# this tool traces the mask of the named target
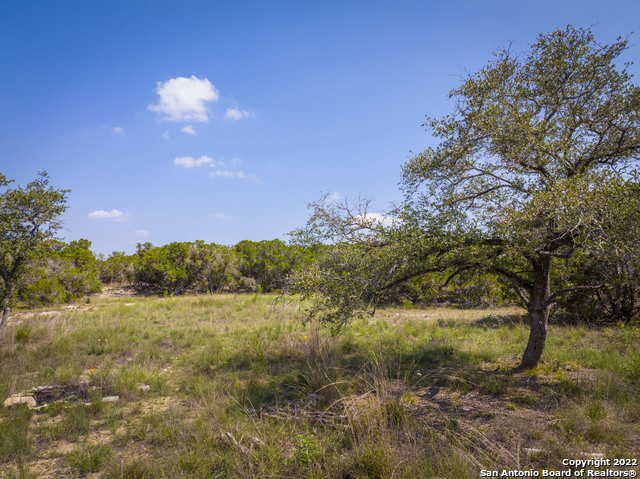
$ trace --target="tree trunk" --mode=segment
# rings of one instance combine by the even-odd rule
[[[24,258],[19,257],[14,260],[13,266],[9,272],[5,271],[2,275],[2,280],[4,287],[3,295],[0,298],[0,311],[2,311],[2,316],[0,320],[0,341],[4,339],[7,323],[13,303],[13,298],[17,282],[19,268]]]
[[[523,355],[521,363],[518,369],[530,369],[535,367],[538,363],[541,357],[544,347],[547,335],[548,319],[551,306],[547,304],[550,294],[550,258],[547,256],[542,256],[532,260],[533,272],[533,286],[528,308],[530,323],[530,334],[527,346]]]
[[[2,311],[2,317],[0,320],[0,339],[1,341],[4,337],[5,331],[10,311],[10,308],[4,308]]]

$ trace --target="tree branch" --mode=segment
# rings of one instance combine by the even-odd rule
[[[549,296],[545,302],[545,305],[548,306],[558,302],[558,297],[566,293],[574,291],[583,290],[598,290],[604,288],[604,285],[586,285],[582,286],[576,286],[567,288],[557,291]]]

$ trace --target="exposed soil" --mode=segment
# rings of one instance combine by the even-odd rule
[[[139,288],[135,288],[134,286],[125,285],[123,286],[104,286],[103,291],[95,296],[102,298],[121,298],[125,297],[146,296],[145,292],[140,290]]]

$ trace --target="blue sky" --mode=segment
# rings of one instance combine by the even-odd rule
[[[374,198],[375,210],[382,212],[400,198],[397,186],[401,164],[412,154],[434,143],[421,126],[425,115],[441,116],[453,110],[448,94],[466,72],[481,69],[498,47],[512,41],[516,50],[525,51],[536,35],[570,24],[592,28],[600,42],[610,42],[640,28],[640,1],[410,1],[194,1],[0,0],[0,172],[24,185],[42,170],[49,171],[53,186],[71,189],[62,237],[68,240],[88,238],[97,252],[134,251],[136,242],[149,241],[157,245],[198,239],[229,245],[241,241],[281,238],[307,220],[306,204],[319,198],[323,191],[355,199],[360,193]],[[626,60],[638,58],[640,45],[629,50]],[[639,32],[630,38],[637,44]]]

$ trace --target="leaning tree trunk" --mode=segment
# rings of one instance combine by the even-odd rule
[[[528,307],[530,323],[530,334],[527,346],[523,355],[519,369],[530,369],[535,367],[538,363],[542,354],[546,340],[549,314],[551,306],[547,303],[550,295],[550,257],[546,256],[541,256],[532,260],[533,272],[533,286]]]

